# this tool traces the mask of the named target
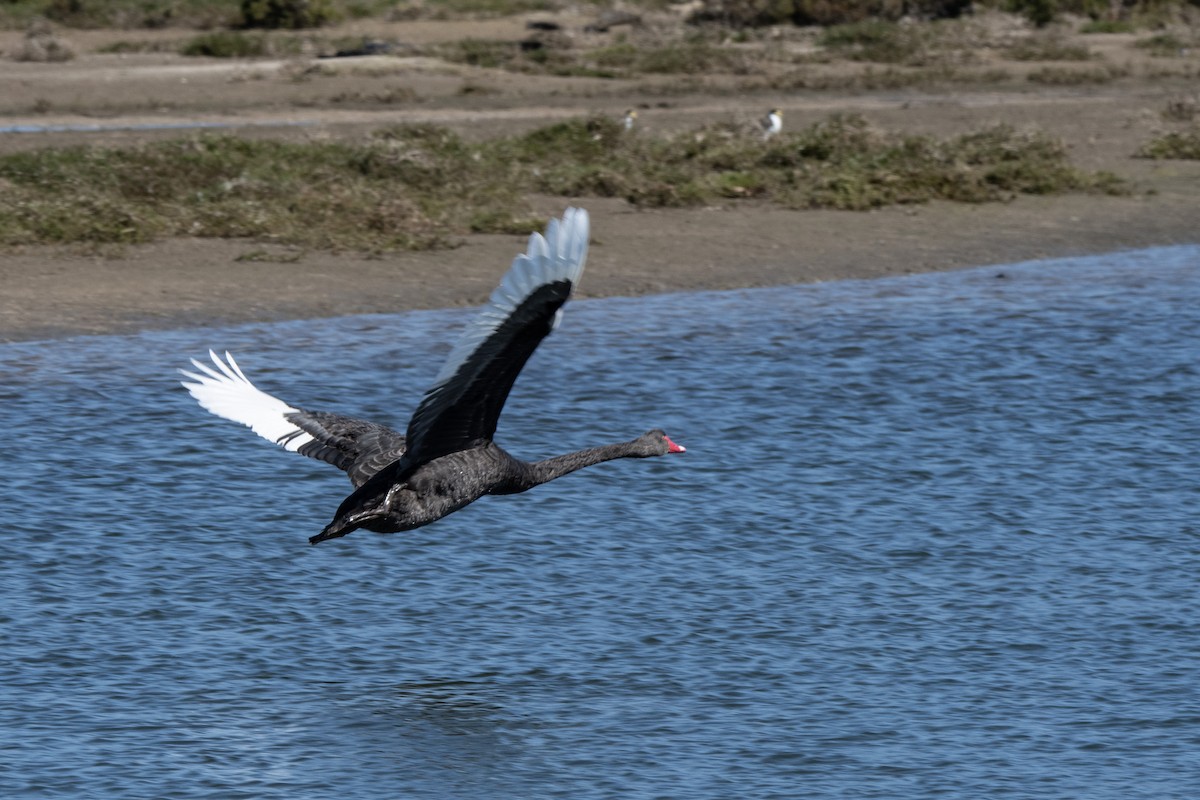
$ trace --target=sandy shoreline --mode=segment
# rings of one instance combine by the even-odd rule
[[[1005,205],[965,206],[946,203],[865,213],[819,211],[799,213],[765,207],[688,211],[631,211],[618,201],[582,202],[592,213],[594,241],[580,296],[627,296],[679,290],[724,289],[906,274],[1152,246],[1200,242],[1194,197],[1164,194],[1125,198],[1077,196],[1020,199]],[[524,241],[514,236],[475,236],[450,251],[391,254],[376,260],[348,254],[311,253],[292,263],[235,260],[242,254],[263,249],[254,243],[222,240],[173,240],[130,249],[116,259],[38,248],[7,254],[0,262],[0,340],[11,341],[256,321],[273,321],[468,305],[482,303]]]
[[[803,127],[839,111],[857,113],[883,130],[946,137],[1001,123],[1042,131],[1064,142],[1074,165],[1114,172],[1133,188],[1128,196],[1082,195],[1024,196],[1007,203],[900,206],[872,212],[788,211],[755,201],[736,201],[718,208],[638,210],[621,200],[534,198],[535,211],[547,218],[574,202],[592,213],[593,245],[580,296],[637,295],[664,291],[735,288],[903,274],[1200,241],[1200,162],[1139,160],[1133,154],[1164,126],[1161,113],[1167,100],[1195,90],[1194,80],[1168,75],[1120,37],[1090,37],[1086,42],[1109,62],[1136,57],[1148,64],[1124,79],[1080,87],[1044,87],[1026,83],[885,91],[727,90],[671,92],[655,83],[532,76],[398,59],[328,65],[312,76],[292,62],[242,64],[155,54],[124,57],[87,52],[68,64],[14,64],[12,88],[0,102],[0,120],[6,127],[96,121],[108,131],[0,135],[0,153],[81,143],[109,146],[189,133],[121,128],[152,123],[241,121],[243,135],[299,139],[356,138],[382,125],[421,120],[446,125],[466,137],[514,133],[568,117],[640,107],[644,136],[724,120],[754,119],[772,105],[783,108],[787,126]],[[0,341],[470,305],[482,302],[524,243],[522,236],[467,236],[456,249],[369,257],[351,253],[298,252],[252,241],[187,239],[163,241],[100,255],[67,248],[29,247],[0,254]],[[371,98],[388,97],[400,85],[416,99],[394,106]],[[302,127],[257,124],[298,115],[313,123]],[[81,41],[91,48],[123,34],[93,32]],[[447,22],[435,31],[449,38],[475,29]],[[523,24],[507,23],[506,35],[521,35]]]

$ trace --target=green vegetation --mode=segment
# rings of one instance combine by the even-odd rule
[[[79,28],[154,29],[171,26],[202,29],[247,27],[252,28],[287,29],[313,28],[349,19],[387,15],[396,5],[395,0],[0,0],[0,27],[22,28],[35,18],[42,17],[64,26]],[[439,0],[443,4],[453,4],[456,0]]]
[[[1005,52],[1006,57],[1019,61],[1087,61],[1094,56],[1086,46],[1069,43],[1061,35],[1054,33],[1041,33],[1029,37],[1007,48]]]
[[[1027,61],[1085,61],[1094,57],[1086,46],[1072,44],[1057,27],[1024,38],[983,15],[963,15],[969,0],[710,0],[683,25],[663,24],[660,18],[622,28],[607,39],[550,31],[527,33],[523,41],[465,39],[403,50],[469,65],[535,74],[616,78],[669,74],[686,76],[753,75],[774,79],[798,65],[842,59],[906,68],[934,68],[942,70],[983,63],[978,53],[991,50],[1009,59]],[[69,40],[63,28],[156,28],[191,29],[195,35],[185,41],[138,42],[135,37],[107,46],[107,52],[157,52],[172,48],[186,55],[235,58],[280,57],[316,52],[327,54],[354,48],[339,42],[337,31],[322,33],[330,25],[368,16],[382,21],[524,14],[541,10],[555,12],[569,8],[564,0],[0,0],[0,27],[28,29],[35,19],[46,19]],[[994,8],[1022,14],[1042,25],[1064,13],[1090,16],[1084,31],[1125,30],[1159,23],[1160,31],[1138,43],[1152,55],[1178,57],[1195,51],[1200,44],[1195,23],[1199,0],[1128,0],[1116,10],[1105,0],[980,0],[971,8]],[[1064,73],[1051,70],[1033,79],[1048,83],[1084,83],[1111,78],[1100,72]],[[779,28],[768,34],[753,26],[768,24],[825,25],[816,38],[820,51],[793,46],[812,42],[810,33]],[[630,0],[622,7],[632,11],[663,11],[669,0]],[[611,5],[607,0],[584,0],[584,13],[598,14]],[[890,73],[887,80],[904,78],[900,73]]]
[[[1048,66],[1027,74],[1027,79],[1031,82],[1045,85],[1068,86],[1075,86],[1106,83],[1128,75],[1128,68],[1120,66],[1109,65],[1104,67],[1092,68],[1072,68]]]
[[[22,28],[38,16],[71,28],[157,29],[170,26],[202,29],[225,28],[297,29],[318,27],[358,18],[449,18],[467,16],[497,16],[554,10],[563,6],[559,0],[429,0],[425,2],[410,0],[0,0],[0,28]],[[643,0],[639,5],[661,8],[663,3],[652,0]]]
[[[882,63],[916,65],[920,64],[925,48],[920,33],[912,26],[903,26],[881,19],[872,19],[859,22],[829,26],[823,31],[818,41],[822,46],[849,59]]]
[[[945,67],[972,63],[977,60],[976,50],[989,43],[963,21],[947,20],[918,24],[905,24],[879,19],[871,19],[858,22],[831,26],[823,30],[817,42],[832,53],[851,60],[914,67]]]
[[[301,29],[318,27],[335,21],[338,17],[331,0],[240,0],[240,25],[249,28],[285,29]]]
[[[673,74],[700,75],[718,72],[741,74],[751,71],[750,58],[742,52],[712,44],[704,35],[690,35],[676,41],[648,41],[635,44],[625,41],[590,50],[577,49],[551,41],[538,47],[523,46],[519,42],[466,39],[430,48],[430,54],[451,62],[518,72],[573,76],[619,78],[647,74]]]
[[[1082,34],[1101,34],[1124,33],[1132,33],[1135,29],[1134,23],[1124,20],[1098,19],[1089,21],[1082,26],[1079,31]]]
[[[1200,43],[1200,38],[1192,36],[1184,36],[1174,33],[1161,33],[1136,41],[1136,46],[1145,49],[1150,55],[1167,58],[1181,57],[1187,54]]]
[[[236,31],[215,31],[209,33],[201,34],[191,39],[180,48],[180,54],[188,56],[200,56],[232,58],[262,57],[270,52],[265,35],[250,35]]]
[[[445,232],[459,226],[452,213],[460,198],[471,194],[457,177],[443,173],[440,181],[429,178],[443,163],[465,165],[469,160],[455,138],[431,133],[423,138],[424,149],[411,159],[381,142],[367,147],[333,143],[292,144],[218,136],[155,143],[120,149],[74,148],[15,154],[0,158],[0,180],[9,187],[0,203],[0,243],[52,242],[135,243],[165,236],[250,237],[321,248],[382,249],[431,247],[442,243]],[[501,201],[512,202],[516,199],[509,191]]]
[[[393,20],[493,17],[559,11],[573,6],[564,0],[0,0],[0,28],[22,28],[39,16],[70,28],[140,28],[189,27],[198,29],[245,28],[296,30],[325,26],[352,19],[372,17]],[[736,30],[770,25],[829,26],[878,21],[957,19],[971,10],[994,9],[1019,14],[1041,28],[1068,14],[1092,20],[1083,27],[1083,33],[1122,32],[1184,18],[1200,4],[1200,0],[1126,0],[1114,7],[1110,0],[867,0],[707,0],[693,20],[700,25],[715,24]],[[630,11],[661,11],[671,4],[668,0],[626,0],[621,7]],[[612,7],[608,0],[584,0],[585,4],[601,9]]]
[[[868,20],[896,21],[904,17],[925,20],[953,19],[962,16],[970,9],[996,9],[1021,15],[1038,27],[1044,27],[1067,14],[1098,20],[1109,16],[1114,10],[1109,0],[983,0],[973,3],[968,0],[710,0],[703,11],[706,19],[735,27],[788,24],[825,26],[856,23]],[[1122,14],[1161,20],[1172,16],[1179,17],[1181,11],[1197,4],[1194,0],[1126,0],[1116,8]]]
[[[1200,160],[1200,126],[1193,126],[1182,131],[1169,132],[1161,135],[1144,145],[1138,153],[1138,157],[1153,159],[1177,159]]]
[[[238,0],[6,0],[0,3],[0,27],[23,28],[39,16],[60,25],[75,28],[155,29],[170,26],[209,28],[236,25],[238,20]]]
[[[411,126],[386,129],[364,143],[286,143],[215,136],[150,143],[135,147],[49,149],[0,157],[0,243],[135,243],[168,236],[246,237],[313,248],[376,251],[445,246],[451,236],[471,231],[512,232],[530,228],[526,194],[621,197],[644,206],[688,206],[755,197],[791,208],[863,209],[940,199],[967,202],[998,201],[1024,193],[1123,190],[1119,181],[1109,174],[1084,172],[1069,165],[1063,146],[1043,135],[999,127],[945,140],[875,131],[862,118],[840,116],[764,143],[758,135],[727,126],[709,126],[667,137],[627,134],[614,119],[575,119],[520,135],[470,145],[443,127]]]

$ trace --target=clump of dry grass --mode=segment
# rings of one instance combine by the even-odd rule
[[[1174,97],[1169,100],[1161,113],[1162,118],[1169,122],[1190,122],[1200,117],[1200,95]]]
[[[1087,45],[1069,42],[1059,31],[1035,33],[1008,46],[1003,52],[1007,58],[1019,61],[1086,61],[1095,57]]]
[[[1143,49],[1153,56],[1164,58],[1184,58],[1191,54],[1200,44],[1200,30],[1185,28],[1178,28],[1157,33],[1137,41],[1136,46]]]
[[[180,54],[187,56],[195,56],[229,58],[249,58],[260,57],[273,53],[266,34],[220,30],[200,34],[186,41],[180,48]]]
[[[544,36],[522,42],[467,39],[434,46],[427,50],[428,54],[451,62],[480,67],[527,73],[608,78],[623,78],[652,74],[702,75],[713,73],[747,74],[759,71],[778,56],[765,49],[752,51],[724,45],[703,32],[688,32],[682,35],[647,29],[592,47],[578,47],[567,37]]]
[[[72,60],[76,55],[74,46],[65,38],[58,34],[45,19],[37,19],[27,28],[21,44],[12,55],[13,60],[31,62],[62,62]]]
[[[1200,160],[1200,125],[1193,125],[1183,130],[1168,132],[1159,135],[1144,145],[1136,155],[1141,158],[1156,159],[1173,159]]]
[[[1126,66],[1106,65],[1101,67],[1087,68],[1076,68],[1052,66],[1047,66],[1029,73],[1026,77],[1028,81],[1044,85],[1065,86],[1074,86],[1107,83],[1129,75],[1130,71]]]
[[[916,67],[958,65],[974,63],[977,59],[978,42],[967,36],[965,27],[952,21],[922,24],[914,24],[873,19],[860,22],[832,26],[824,30],[817,42],[827,50],[849,60]]]
[[[397,183],[387,167],[386,149],[329,143],[293,144],[219,136],[154,143],[128,148],[70,148],[9,155],[0,160],[0,178],[10,187],[0,202],[0,241],[11,244],[59,242],[134,243],[170,236],[253,237],[317,248],[371,250],[438,246],[451,224],[434,208],[440,198],[447,207],[453,198],[431,186],[417,192]]]

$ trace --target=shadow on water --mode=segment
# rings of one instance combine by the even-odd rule
[[[373,687],[328,685],[332,707],[328,718],[315,720],[309,735],[322,741],[316,763],[328,762],[340,770],[348,757],[354,759],[357,771],[403,786],[405,796],[438,798],[463,796],[520,797],[546,777],[545,766],[536,763],[537,722],[514,715],[495,699],[504,691],[494,675],[483,674],[461,679],[426,679]]]

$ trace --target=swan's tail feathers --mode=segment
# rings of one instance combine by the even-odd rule
[[[227,351],[223,359],[210,349],[211,366],[194,359],[190,360],[197,372],[179,370],[189,380],[180,382],[197,401],[201,407],[218,416],[250,427],[256,434],[291,451],[297,451],[314,439],[287,418],[299,410],[255,387],[245,376],[231,355]]]

